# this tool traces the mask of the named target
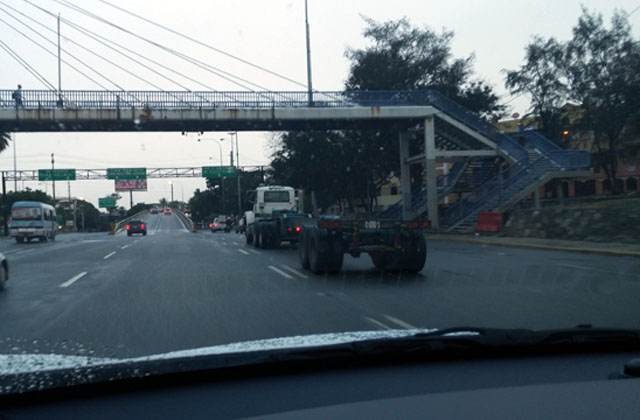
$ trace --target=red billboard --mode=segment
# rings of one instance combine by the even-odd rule
[[[114,179],[115,187],[115,191],[131,191],[129,190],[138,191],[147,191],[147,179]]]

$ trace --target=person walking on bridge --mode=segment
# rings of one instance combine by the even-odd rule
[[[21,107],[23,107],[22,98],[22,88],[20,84],[18,84],[17,89],[13,92],[12,97],[14,99],[16,106],[16,108]]]

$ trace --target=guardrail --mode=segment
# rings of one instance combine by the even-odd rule
[[[186,228],[191,232],[196,232],[195,226],[193,221],[185,215],[182,211],[177,209],[173,209],[175,214],[176,214]]]
[[[549,158],[556,162],[564,170],[583,169],[587,169],[591,167],[591,154],[586,150],[574,150],[570,151],[566,150],[552,151],[548,154]]]

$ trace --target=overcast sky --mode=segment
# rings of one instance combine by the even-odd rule
[[[607,22],[616,8],[631,12],[640,7],[640,0],[575,1],[571,0],[486,0],[482,1],[372,0],[309,0],[313,77],[314,88],[321,90],[340,90],[348,73],[348,62],[344,56],[344,49],[364,47],[362,15],[381,21],[407,16],[414,25],[454,31],[453,52],[456,56],[475,55],[476,74],[490,83],[515,112],[523,113],[529,106],[526,97],[512,99],[504,90],[502,69],[515,69],[522,63],[523,48],[534,34],[567,40],[584,4],[591,11],[602,12]],[[304,0],[183,0],[176,2],[141,0],[108,0],[114,4],[302,83],[306,83]],[[20,133],[15,135],[18,169],[50,168],[50,153],[55,153],[57,168],[96,168],[142,166],[149,168],[218,165],[220,149],[213,141],[197,142],[197,134],[165,133],[40,133],[28,134]],[[112,82],[128,90],[155,90],[152,84],[167,90],[182,90],[181,85],[194,90],[204,90],[203,85],[219,90],[238,90],[242,88],[177,59],[142,41],[88,17],[63,5],[67,0],[29,0],[73,23],[124,45],[197,81],[200,85],[167,71],[161,71],[168,79],[146,70],[76,31],[66,23],[62,23],[64,57],[110,89],[117,89]],[[152,40],[272,90],[302,90],[300,86],[274,77],[129,16],[97,0],[69,1],[109,21]],[[55,19],[21,0],[0,0],[0,29],[0,38],[49,81],[57,86],[57,62],[55,58],[9,27],[8,22],[53,52],[56,48],[2,11],[7,11],[54,42]],[[0,87],[13,90],[18,82],[26,89],[46,89],[44,85],[0,49]],[[268,164],[270,134],[266,133],[239,133],[241,165]],[[113,181],[71,181],[71,195],[85,198],[97,205],[97,198],[113,192]],[[134,193],[134,202],[156,202],[160,197],[170,198],[169,180],[149,180],[149,192]],[[62,89],[103,89],[63,64]],[[175,179],[174,198],[188,200],[195,188],[205,188],[204,179]],[[221,146],[227,165],[230,146],[228,133],[204,134],[205,139],[223,139]],[[13,147],[0,154],[0,170],[13,170]],[[635,38],[639,38],[640,10],[630,16]],[[25,182],[23,186],[51,191],[51,183]],[[79,66],[72,55],[107,78],[105,79]],[[67,183],[57,182],[57,196],[67,193]],[[47,29],[11,10],[9,5],[44,25]],[[104,58],[128,69],[135,77],[107,63]],[[118,203],[128,207],[128,197]]]

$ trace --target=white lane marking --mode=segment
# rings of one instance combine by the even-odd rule
[[[503,252],[498,252],[497,255],[503,256],[506,254]]]
[[[108,254],[104,257],[105,260],[109,258],[115,254],[116,254],[116,251],[114,251]]]
[[[308,279],[308,276],[289,266],[283,264],[282,267],[286,270],[302,278]]]
[[[620,275],[629,275],[629,273],[623,273],[614,271],[606,270],[590,267],[573,265],[565,264],[558,264],[559,267],[563,267],[570,268],[585,270],[600,272],[604,273]]]
[[[273,266],[268,266],[268,268],[276,272],[284,277],[289,279],[293,279],[293,277],[285,272]]]
[[[249,253],[241,249],[238,249],[239,252],[245,255],[249,255]]]
[[[65,282],[59,285],[59,287],[64,288],[68,287],[87,274],[87,272],[82,272],[77,275],[73,277]]]
[[[248,251],[258,255],[261,255],[262,253],[258,251],[252,249],[248,249],[250,250]]]
[[[364,316],[366,317],[363,317],[364,320],[369,322],[383,329],[389,330],[393,329],[392,328],[372,318],[368,317]]]
[[[82,243],[92,243],[103,242],[105,241],[101,239],[97,239],[95,240],[83,240]]]
[[[16,255],[23,254],[35,251],[32,249],[29,250],[25,250],[16,252]]]
[[[120,248],[123,250],[129,247],[131,245],[129,244],[127,245],[125,245]]]
[[[406,329],[417,329],[417,327],[399,319],[389,315],[384,315],[385,318],[390,321]]]

